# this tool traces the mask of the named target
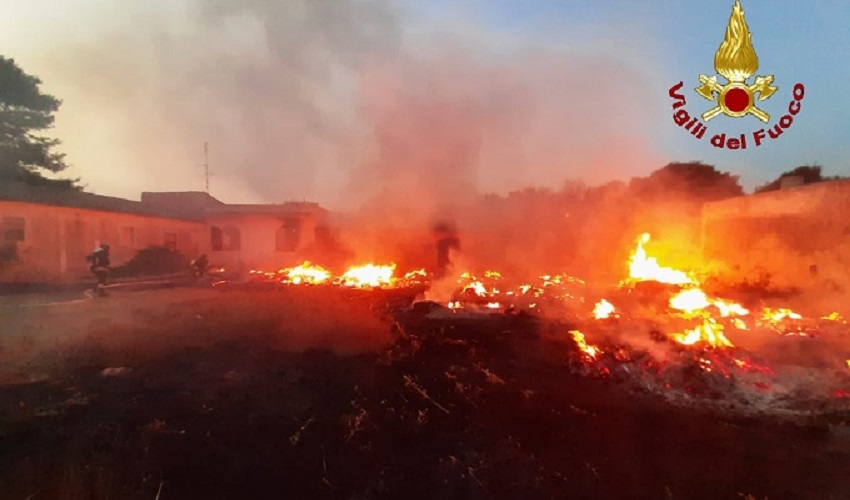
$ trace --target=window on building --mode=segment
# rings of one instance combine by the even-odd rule
[[[211,250],[215,251],[219,251],[223,250],[223,236],[221,228],[214,226],[210,227],[210,238]]]
[[[9,244],[25,241],[25,219],[21,217],[3,217],[2,222],[2,242]]]
[[[178,247],[178,238],[176,232],[164,232],[164,242],[163,246],[173,251],[177,251]]]
[[[222,227],[210,226],[210,245],[212,251],[237,251],[241,249],[241,232],[239,228],[231,225],[227,225]]]
[[[237,251],[241,249],[241,231],[237,227],[228,225],[222,229],[223,239],[223,250],[230,251]]]
[[[287,218],[276,232],[276,251],[293,251],[297,250],[300,242],[301,224],[301,220],[298,218]]]

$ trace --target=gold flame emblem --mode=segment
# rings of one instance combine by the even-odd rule
[[[702,114],[703,121],[707,121],[722,113],[728,116],[737,118],[750,114],[767,124],[770,117],[767,113],[755,106],[755,97],[758,93],[758,101],[763,101],[769,98],[777,91],[777,87],[771,86],[774,80],[774,75],[757,76],[752,84],[745,83],[758,69],[758,58],[752,45],[752,36],[747,25],[740,1],[736,0],[733,8],[724,39],[715,55],[714,63],[715,71],[729,81],[724,86],[717,82],[717,76],[700,75],[699,80],[703,84],[695,89],[698,94],[718,105]]]

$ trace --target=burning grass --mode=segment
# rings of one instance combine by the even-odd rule
[[[649,374],[655,374],[657,389],[669,396],[680,390],[692,395],[690,386],[667,381],[658,367],[674,369],[696,367],[708,377],[721,376],[739,386],[755,386],[761,391],[756,400],[785,400],[801,390],[794,379],[777,375],[788,371],[786,366],[769,366],[773,362],[788,362],[771,355],[782,350],[783,337],[819,339],[809,350],[818,352],[817,363],[812,363],[812,356],[802,356],[790,364],[792,368],[807,368],[819,381],[821,397],[847,392],[843,370],[850,343],[847,339],[845,321],[838,312],[806,317],[788,307],[752,300],[746,306],[734,300],[712,295],[705,291],[698,276],[693,272],[666,267],[648,253],[649,233],[640,235],[626,265],[627,275],[616,288],[602,291],[569,274],[543,275],[530,282],[513,281],[496,271],[462,272],[455,278],[435,280],[421,269],[396,277],[396,266],[370,264],[353,267],[337,276],[320,267],[308,264],[272,273],[254,272],[264,280],[284,286],[306,284],[362,289],[399,289],[413,287],[428,288],[424,296],[439,306],[430,313],[446,319],[456,317],[472,318],[521,312],[550,320],[565,321],[575,326],[576,330],[566,331],[586,355],[585,361],[603,373],[611,373],[617,367],[607,366],[602,361],[629,364],[637,357],[650,363],[653,369],[634,377],[646,386]],[[308,272],[322,276],[320,280],[292,280],[292,275],[301,276]],[[760,379],[749,383],[743,382],[752,378],[752,366],[763,366],[758,372]],[[644,324],[647,331],[635,332],[628,324]],[[622,353],[616,358],[598,356],[603,353]]]
[[[842,474],[850,464],[850,443],[843,438],[850,415],[850,370],[846,326],[840,313],[805,314],[784,304],[728,299],[704,289],[696,275],[663,266],[646,252],[647,236],[641,236],[627,267],[633,271],[618,287],[599,288],[567,274],[542,275],[535,280],[514,282],[496,271],[466,272],[438,283],[420,269],[403,275],[392,265],[366,265],[335,273],[310,263],[276,272],[253,271],[247,283],[221,282],[212,290],[178,290],[117,294],[110,299],[4,317],[3,353],[16,361],[3,365],[6,387],[0,387],[0,463],[12,464],[0,476],[0,492],[13,498],[66,492],[125,498],[149,498],[161,492],[183,498],[257,496],[284,490],[295,496],[387,497],[408,495],[494,497],[623,497],[639,492],[652,497],[731,497],[745,490],[759,496],[824,498],[843,487]],[[759,462],[731,452],[742,447],[773,458]],[[83,437],[68,446],[67,436],[51,437],[59,428]]]
[[[647,352],[587,337],[572,324],[498,310],[453,312],[440,304],[419,302],[407,291],[293,286],[272,292],[180,290],[118,294],[87,309],[25,315],[18,326],[43,328],[42,336],[89,317],[59,350],[31,360],[46,370],[44,380],[0,389],[0,492],[6,498],[46,497],[148,498],[220,498],[263,497],[282,490],[295,497],[427,497],[513,498],[526,497],[623,497],[636,494],[687,499],[701,494],[724,499],[745,491],[768,497],[826,498],[843,488],[843,472],[850,463],[850,450],[832,428],[840,428],[840,416],[823,414],[790,422],[770,416],[751,417],[717,408],[672,405],[635,381],[651,382],[656,373],[674,387],[690,386],[693,394],[729,391],[735,383],[704,366],[721,366],[728,349],[698,350],[659,335],[656,340],[680,356],[665,367]],[[612,316],[605,321],[587,317],[587,325],[633,321]],[[740,358],[736,371],[762,369]],[[753,450],[771,460],[751,460]],[[136,309],[122,318],[118,311]]]

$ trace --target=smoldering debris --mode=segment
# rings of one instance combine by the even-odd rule
[[[627,336],[603,335],[578,322],[599,322],[580,313],[569,320],[490,315],[481,320],[426,314],[441,304],[429,303],[424,315],[409,295],[404,302],[381,290],[345,290],[298,286],[279,292],[225,293],[213,300],[238,308],[243,301],[257,314],[261,301],[271,310],[300,307],[299,293],[338,315],[344,310],[326,303],[352,301],[382,314],[380,328],[392,331],[392,342],[369,351],[279,350],[273,335],[253,335],[245,332],[274,324],[241,312],[226,336],[198,344],[198,331],[192,334],[193,342],[133,363],[133,372],[119,379],[100,377],[100,369],[67,367],[51,386],[16,388],[13,392],[40,408],[39,398],[49,402],[72,379],[81,394],[98,394],[85,406],[70,406],[30,424],[22,435],[10,429],[4,438],[19,444],[3,449],[11,464],[20,459],[37,468],[49,462],[33,448],[32,432],[57,433],[64,424],[106,421],[119,432],[94,436],[97,453],[84,455],[86,463],[96,468],[112,464],[116,488],[132,485],[152,498],[161,479],[175,496],[188,496],[209,490],[230,496],[278,491],[284,485],[297,496],[400,496],[413,490],[426,497],[445,495],[506,498],[524,496],[561,497],[571,495],[616,497],[639,491],[662,491],[666,484],[675,496],[692,497],[706,484],[683,473],[685,469],[710,482],[713,496],[728,496],[736,491],[792,491],[814,487],[824,496],[838,486],[846,461],[839,455],[823,452],[841,438],[848,411],[841,397],[798,393],[780,403],[764,404],[748,393],[764,393],[754,383],[767,381],[758,363],[739,352],[675,345],[660,325],[633,326]],[[743,447],[774,456],[768,465],[744,457],[729,459],[729,450]],[[26,476],[0,474],[0,486],[13,483],[31,491]],[[623,473],[637,461],[659,469],[658,475]],[[197,328],[193,310],[185,310],[176,323],[179,328]],[[250,485],[233,470],[251,470]],[[568,332],[586,329],[582,344]],[[629,315],[621,301],[612,299],[626,319]],[[212,305],[204,316],[220,322]],[[816,481],[811,470],[830,471]],[[752,361],[746,370],[735,361]],[[646,343],[627,341],[646,336]],[[609,328],[619,329],[613,317]]]

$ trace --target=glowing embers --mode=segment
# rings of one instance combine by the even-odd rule
[[[401,279],[401,284],[405,286],[409,286],[426,284],[428,281],[428,274],[425,269],[418,269],[406,273]]]
[[[816,330],[817,328],[813,321],[805,318],[800,314],[788,308],[764,308],[762,317],[757,320],[756,325],[786,336],[811,337],[810,331]]]
[[[464,272],[459,276],[458,283],[461,287],[461,294],[471,294],[481,298],[492,297],[496,297],[500,295],[500,291],[496,284],[501,278],[501,273],[490,270],[484,271],[484,278],[480,279],[470,272]]]
[[[846,322],[841,314],[837,312],[833,312],[828,315],[823,316],[821,319],[823,320],[836,322],[841,323],[846,323]]]
[[[792,336],[810,336],[824,327],[837,327],[836,323],[846,323],[838,312],[819,317],[807,318],[788,308],[761,308],[751,311],[739,303],[710,296],[702,289],[693,274],[675,268],[663,266],[646,249],[651,236],[645,232],[639,237],[626,266],[628,273],[616,295],[585,306],[585,298],[591,290],[584,281],[566,274],[545,274],[525,283],[493,270],[466,272],[448,278],[440,285],[437,301],[450,310],[472,314],[530,310],[541,316],[563,315],[600,320],[619,318],[641,319],[641,314],[654,314],[653,321],[662,324],[670,341],[697,349],[730,347],[734,345],[727,336],[735,339],[745,331],[753,335],[769,332]],[[422,268],[396,277],[396,264],[384,265],[370,263],[351,267],[342,274],[336,274],[320,266],[305,261],[302,265],[273,272],[251,271],[252,278],[288,285],[320,285],[359,289],[417,287],[431,284],[431,276]],[[659,282],[665,286],[633,286],[640,281]]]

